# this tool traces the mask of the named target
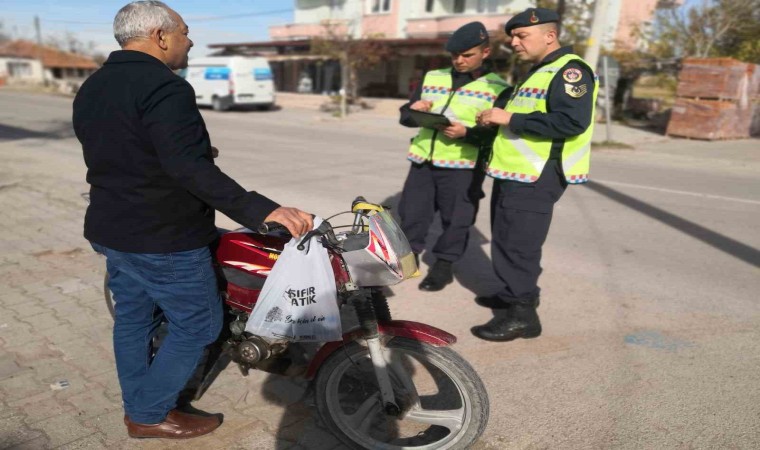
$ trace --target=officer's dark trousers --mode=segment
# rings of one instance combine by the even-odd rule
[[[507,180],[494,180],[491,204],[492,245],[491,251],[494,270],[505,286],[497,295],[505,303],[525,302],[536,298],[540,292],[537,281],[542,270],[540,264],[542,248],[548,234],[554,205],[562,195],[567,185],[561,170],[561,164],[553,160],[549,160],[537,182],[530,184]]]
[[[404,185],[398,210],[401,220],[401,227],[410,243],[412,250],[416,253],[421,253],[425,248],[425,241],[436,212],[440,213],[443,231],[433,248],[432,252],[437,259],[454,262],[462,256],[467,246],[469,231],[475,220],[480,199],[484,196],[482,192],[483,173],[474,169],[448,169],[436,167],[429,163],[420,164],[412,163],[408,176]]]

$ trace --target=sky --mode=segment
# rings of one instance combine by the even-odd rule
[[[116,12],[131,0],[0,0],[0,22],[3,26],[3,31],[15,38],[35,40],[34,16],[39,16],[43,38],[51,36],[61,39],[68,33],[72,33],[85,44],[94,43],[95,50],[106,55],[119,48],[112,34],[112,22]],[[168,5],[180,13],[190,28],[190,36],[195,45],[190,53],[190,57],[204,56],[212,52],[206,45],[216,43],[255,42],[269,40],[268,27],[272,25],[280,25],[293,22],[294,0],[164,0]],[[706,0],[684,0],[688,8],[698,5]]]
[[[34,17],[39,15],[43,40],[48,36],[63,38],[68,31],[84,43],[94,42],[97,50],[105,55],[119,48],[112,34],[112,21],[117,11],[130,0],[0,0],[0,19],[4,32],[15,38],[35,40]],[[293,0],[266,1],[262,0],[164,0],[167,4],[181,15],[189,27],[194,46],[189,57],[205,56],[213,51],[206,46],[213,43],[269,41],[268,26],[279,25],[293,22]]]

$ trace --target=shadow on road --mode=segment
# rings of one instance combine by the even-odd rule
[[[38,138],[39,139],[61,139],[75,137],[71,122],[58,122],[53,129],[46,131],[37,131],[8,125],[4,124],[0,124],[0,142],[4,142],[17,140]]]
[[[760,267],[760,250],[708,229],[700,225],[648,204],[597,182],[588,183],[588,188],[619,203],[676,229],[736,258],[746,262],[756,267]]]
[[[490,259],[482,247],[490,241],[474,225],[470,230],[469,241],[465,253],[462,258],[454,264],[454,275],[457,282],[477,296],[484,295],[489,295],[499,290],[502,286],[493,270]],[[427,272],[428,268],[435,262],[435,258],[431,252],[433,246],[442,232],[440,217],[437,214],[428,234],[425,252],[424,252],[420,261],[429,267],[420,267],[423,278]],[[390,207],[394,217],[400,224],[400,219],[396,211],[401,195],[400,191],[382,201],[382,205]],[[483,204],[485,199],[481,200],[478,214],[488,214],[487,204]],[[389,291],[388,298],[393,294]]]

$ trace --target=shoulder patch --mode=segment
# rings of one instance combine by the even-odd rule
[[[562,75],[564,80],[569,83],[573,83],[577,82],[581,80],[583,75],[581,70],[577,68],[569,68],[564,71]]]
[[[565,83],[565,91],[570,97],[575,98],[580,98],[588,92],[588,89],[586,84],[577,85],[577,86],[567,83]]]

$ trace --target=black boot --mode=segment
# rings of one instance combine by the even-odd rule
[[[490,296],[479,296],[475,298],[475,303],[481,306],[493,309],[504,309],[508,307],[511,303],[506,303],[502,300],[496,295]],[[537,308],[540,304],[540,298],[536,296],[535,302]]]
[[[452,266],[452,262],[438,259],[433,265],[427,275],[422,281],[419,286],[419,289],[425,291],[441,291],[445,286],[453,281]]]
[[[476,326],[471,328],[471,332],[477,337],[485,340],[494,341],[510,341],[519,338],[531,338],[538,337],[542,332],[540,321],[536,311],[536,306],[535,302],[512,303],[507,309],[494,309],[494,318],[487,323],[483,325]]]

